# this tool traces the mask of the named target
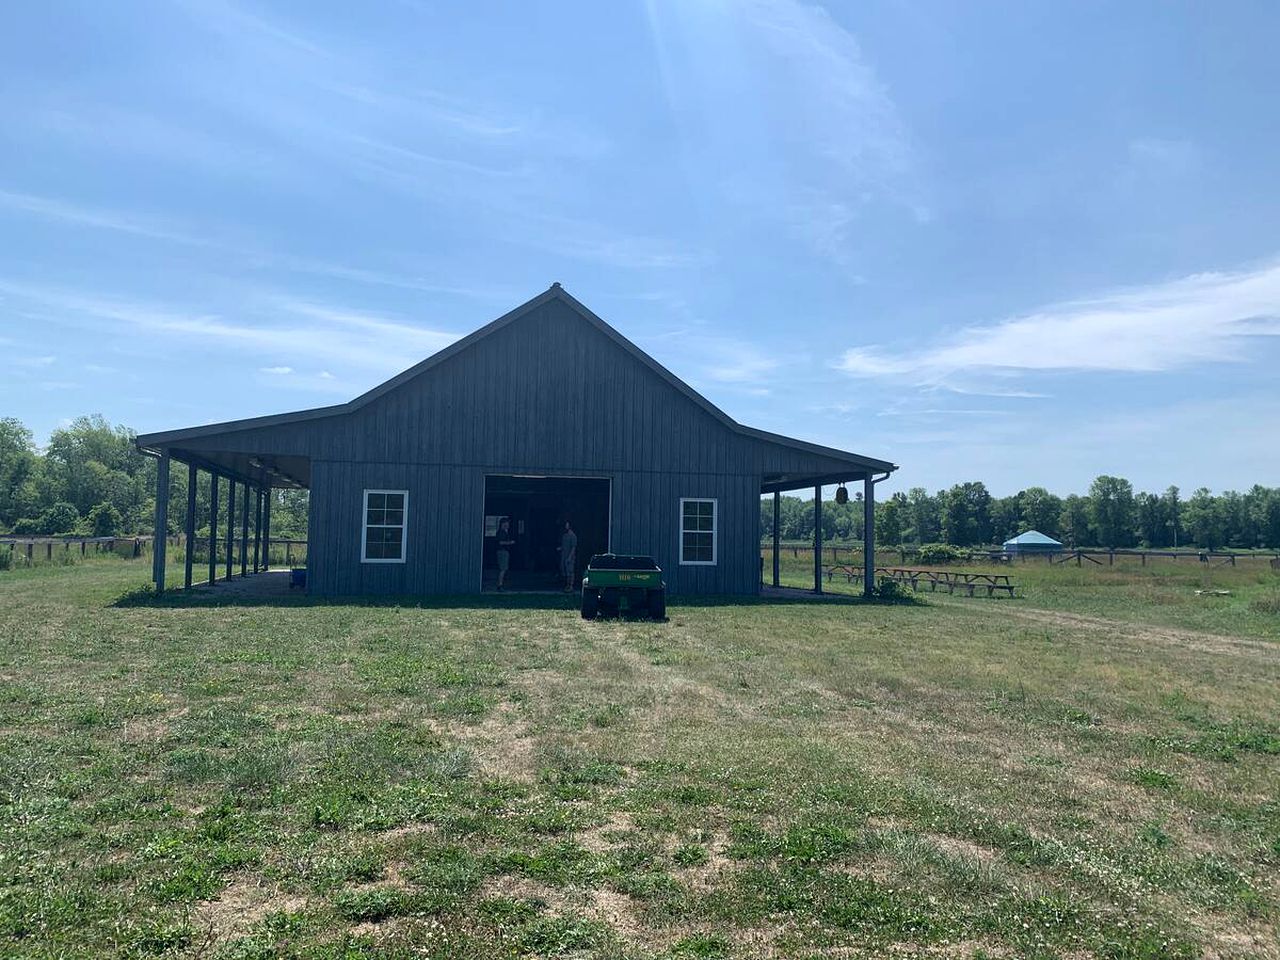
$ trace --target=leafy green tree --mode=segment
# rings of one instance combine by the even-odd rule
[[[941,535],[941,510],[938,498],[930,495],[924,487],[914,487],[907,492],[908,512],[908,538],[912,543],[919,544],[936,542]]]
[[[1060,530],[1067,544],[1074,548],[1082,547],[1090,545],[1092,538],[1090,527],[1090,512],[1087,498],[1072,494],[1064,498],[1060,524]]]
[[[1168,533],[1168,526],[1165,515],[1164,502],[1159,495],[1143,492],[1135,497],[1136,505],[1138,535],[1141,543],[1148,548],[1157,548],[1165,546]]]
[[[1112,548],[1133,546],[1136,523],[1136,508],[1132,486],[1128,480],[1105,475],[1096,478],[1090,486],[1089,497],[1090,518],[1094,532],[1101,545]]]
[[[1196,490],[1186,504],[1185,517],[1187,529],[1196,545],[1204,549],[1215,550],[1224,545],[1226,532],[1225,525],[1219,505],[1209,489],[1203,487]]]
[[[944,542],[959,546],[967,546],[991,542],[991,497],[984,484],[974,481],[955,485],[942,495],[942,536]]]
[[[1021,503],[1020,494],[1007,497],[993,498],[991,505],[991,540],[995,543],[1001,543],[1021,533]]]
[[[1021,492],[1019,496],[1021,507],[1021,525],[1026,529],[1038,531],[1057,540],[1061,532],[1060,528],[1063,503],[1061,499],[1042,487],[1032,486]]]
[[[1263,545],[1271,549],[1280,549],[1280,488],[1274,488],[1265,491],[1265,495],[1259,496],[1259,516],[1260,535]]]
[[[1183,504],[1180,498],[1180,489],[1175,485],[1170,485],[1162,496],[1165,518],[1169,531],[1169,539],[1165,542],[1176,548],[1180,545],[1183,535]]]
[[[906,494],[895,493],[889,499],[876,504],[876,536],[880,543],[887,545],[897,545],[902,544],[904,524],[909,508]]]
[[[118,535],[121,531],[122,518],[115,506],[108,502],[104,502],[94,506],[86,517],[91,535],[97,537],[110,537]]]
[[[9,527],[25,512],[33,506],[23,494],[36,471],[38,461],[32,432],[16,418],[2,418],[0,422],[0,526]]]
[[[46,534],[65,534],[74,532],[81,516],[73,503],[59,501],[42,513],[39,519],[39,532]]]

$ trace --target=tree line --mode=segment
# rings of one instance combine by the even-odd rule
[[[1100,475],[1084,495],[1058,496],[1041,487],[1030,487],[1009,497],[993,497],[982,482],[961,483],[932,494],[919,486],[876,503],[877,537],[882,544],[945,543],[964,547],[997,544],[1031,528],[1070,545],[1104,547],[1280,549],[1280,489],[1255,485],[1245,492],[1227,491],[1217,495],[1202,487],[1185,499],[1175,485],[1161,493],[1135,492],[1129,480]],[[15,418],[0,419],[0,531],[36,535],[76,534],[102,536],[153,532],[156,461],[136,450],[133,431],[96,415],[81,417],[53,432],[46,447],[38,450],[31,431]],[[864,509],[860,490],[845,504],[823,502],[823,537],[829,541],[861,541]],[[283,539],[306,537],[306,491],[275,490],[272,511],[272,532]],[[787,496],[781,498],[781,537],[791,542],[813,539],[813,501]],[[169,533],[178,532],[185,518],[187,487],[185,471],[175,470],[171,476]],[[197,516],[202,536],[207,534],[209,483],[204,473],[197,488]],[[762,532],[771,538],[773,517],[771,499],[761,500]],[[220,497],[225,518],[226,483]]]
[[[135,432],[96,415],[81,417],[53,431],[44,450],[37,449],[32,432],[16,418],[0,418],[0,531],[21,535],[76,535],[104,537],[153,533],[157,460],[139,452],[134,445]],[[307,492],[275,489],[272,510],[272,538],[306,538]],[[178,533],[184,522],[187,503],[187,471],[179,469],[170,472],[169,533]],[[199,535],[208,536],[209,475],[202,471],[197,488],[196,512]],[[220,525],[226,521],[227,482],[223,480],[220,495]]]
[[[966,482],[932,493],[919,486],[876,503],[875,516],[877,541],[885,545],[943,543],[965,547],[999,544],[1029,530],[1036,530],[1071,547],[1133,548],[1280,549],[1280,489],[1255,485],[1245,492],[1227,491],[1216,495],[1203,486],[1184,499],[1177,485],[1159,493],[1135,492],[1129,480],[1103,475],[1094,479],[1087,493],[1060,497],[1041,487],[1030,487],[1008,497],[993,497],[982,482]],[[824,499],[822,511],[823,539],[830,541],[860,541],[864,535],[862,492],[856,492],[844,506]],[[785,496],[781,500],[779,532],[783,540],[810,541],[814,534],[814,501]],[[761,500],[761,523],[766,539],[773,536],[773,511],[771,497]]]

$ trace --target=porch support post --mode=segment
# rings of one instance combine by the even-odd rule
[[[864,596],[870,598],[874,593],[875,555],[875,485],[869,472],[864,479]]]
[[[249,512],[249,485],[245,481],[242,485],[240,560],[240,575],[243,577],[247,575],[247,563]]]
[[[814,487],[814,589],[815,594],[822,594],[822,552],[823,548],[822,529],[822,503],[821,498],[822,488],[820,484]]]
[[[216,583],[217,575],[217,559],[219,492],[219,476],[211,471],[210,476],[209,551],[208,580],[210,587]]]
[[[253,570],[255,574],[259,572],[260,564],[263,506],[263,497],[261,488],[255,488],[255,511],[253,557]]]
[[[262,569],[265,571],[269,569],[270,527],[271,521],[272,489],[269,485],[264,491],[263,530]]]
[[[195,534],[195,521],[198,473],[195,463],[189,463],[188,470],[187,499],[184,532],[185,547],[184,574],[184,588],[191,589],[193,576],[193,553]]]
[[[773,495],[773,536],[772,565],[772,583],[774,587],[780,586],[780,503],[781,495],[780,491],[775,491]]]
[[[170,464],[170,453],[165,449],[161,453],[157,466],[157,479],[154,524],[155,535],[153,539],[153,580],[157,594],[162,594],[165,586],[165,572],[167,537],[167,522]]]
[[[233,575],[233,571],[235,548],[235,507],[236,483],[233,478],[229,478],[228,483],[226,551],[225,566],[225,579],[230,580]]]

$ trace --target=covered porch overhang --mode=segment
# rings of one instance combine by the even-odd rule
[[[207,473],[209,542],[207,585],[218,584],[220,566],[218,553],[221,491],[226,490],[225,551],[221,566],[224,580],[230,581],[236,573],[237,558],[240,578],[267,570],[273,488],[308,489],[311,477],[310,458],[289,454],[266,454],[213,448],[193,450],[163,435],[138,436],[135,443],[140,452],[157,458],[153,579],[157,594],[163,593],[166,585],[167,539],[171,465],[174,460],[187,465],[187,492],[184,528],[185,545],[184,588],[191,589],[194,577],[193,562],[200,473]]]
[[[810,473],[766,474],[762,477],[761,494],[773,494],[772,587],[780,587],[780,551],[781,495],[785,492],[804,490],[812,491],[814,502],[813,566],[814,581],[813,592],[819,595],[823,593],[823,571],[822,490],[824,486],[841,485],[861,481],[863,485],[864,535],[864,563],[863,592],[868,598],[874,594],[875,586],[875,485],[888,478],[897,466],[886,462],[872,461],[844,470]]]

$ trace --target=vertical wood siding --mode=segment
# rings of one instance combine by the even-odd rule
[[[848,471],[847,462],[738,434],[662,379],[562,301],[552,299],[437,366],[352,413],[184,441],[184,449],[299,456],[310,460],[309,588],[320,595],[469,593],[480,590],[484,476],[490,474],[602,476],[612,480],[611,542],[615,551],[651,554],[660,562],[673,593],[754,593],[759,583],[759,493],[764,473]],[[408,542],[404,564],[360,563],[362,491],[367,488],[408,489],[410,494]],[[718,563],[714,566],[679,566],[679,498],[706,497],[718,500]]]

